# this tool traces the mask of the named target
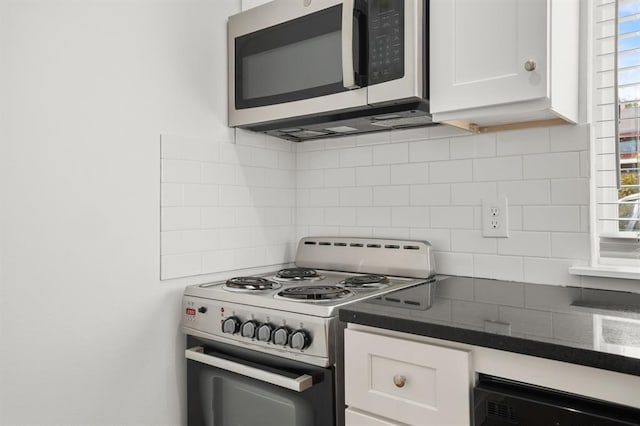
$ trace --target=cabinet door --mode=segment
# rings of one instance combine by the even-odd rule
[[[430,93],[432,113],[455,111],[478,107],[491,106],[548,97],[548,61],[547,50],[549,27],[547,0],[431,0],[430,19]],[[531,69],[532,63],[527,61],[535,61],[535,69]]]
[[[385,420],[377,418],[366,413],[359,412],[349,408],[345,409],[345,426],[403,426],[403,425]]]
[[[471,378],[468,352],[347,329],[345,333],[345,394],[346,404],[350,407],[406,424],[413,425],[461,426],[470,424],[470,404]]]

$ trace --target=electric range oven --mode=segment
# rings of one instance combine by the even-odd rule
[[[195,426],[259,425],[264,426],[342,426],[344,422],[343,336],[344,324],[338,321],[338,309],[347,304],[427,282],[435,282],[433,255],[429,242],[419,241],[332,237],[307,237],[300,240],[296,256],[295,267],[257,276],[237,276],[226,281],[188,286],[183,295],[182,330],[187,336],[186,360],[187,364],[188,425]]]

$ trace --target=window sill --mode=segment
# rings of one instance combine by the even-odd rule
[[[599,265],[595,266],[574,266],[569,268],[569,272],[571,275],[590,276],[595,277],[612,278],[623,279],[640,280],[640,267],[609,265]]]

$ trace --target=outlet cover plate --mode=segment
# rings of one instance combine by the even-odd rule
[[[500,196],[494,199],[482,199],[482,232],[484,237],[500,237],[504,238],[509,236],[508,207],[508,201],[506,196]]]

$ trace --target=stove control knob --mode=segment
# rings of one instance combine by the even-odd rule
[[[240,322],[237,317],[232,316],[225,319],[222,324],[222,329],[223,333],[234,334],[238,332],[240,326]]]
[[[290,333],[288,328],[284,327],[278,327],[272,334],[272,342],[277,345],[286,346],[288,343],[289,335]]]
[[[300,329],[292,333],[290,340],[290,347],[293,349],[302,350],[309,346],[311,342],[311,338],[305,330]]]
[[[252,320],[248,320],[242,324],[240,330],[242,337],[253,338],[255,337],[257,326],[258,328],[258,324],[257,322]]]
[[[268,342],[271,340],[271,336],[273,331],[273,327],[269,324],[265,323],[265,324],[260,325],[257,330],[257,339],[260,341],[264,342]]]

